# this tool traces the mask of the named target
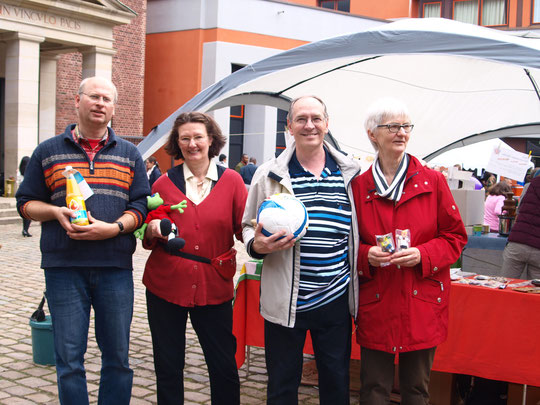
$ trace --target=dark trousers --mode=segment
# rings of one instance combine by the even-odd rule
[[[361,381],[360,404],[367,405],[385,405],[390,403],[390,396],[394,380],[394,354],[376,350],[361,348]],[[429,395],[428,390],[431,368],[436,348],[399,353],[399,383],[402,405],[429,405]]]
[[[24,218],[23,219],[23,231],[24,231],[28,232],[30,224],[31,224],[31,220]]]
[[[235,359],[236,345],[236,340],[232,332],[232,305],[231,301],[218,305],[211,305],[191,308],[179,306],[166,301],[146,290],[148,318],[151,331],[154,357],[154,364],[157,380],[157,399],[159,405],[184,404],[184,396],[183,373],[185,362],[186,324],[188,315],[200,342],[208,369],[210,381],[212,404],[235,405],[240,403],[240,388],[238,372]]]
[[[349,369],[351,349],[351,318],[349,314],[347,292],[334,301],[322,307],[307,312],[297,313],[295,327],[289,328],[265,321],[265,353],[268,376],[267,399],[267,404],[286,405],[298,404],[298,389],[301,381],[303,361],[303,349],[308,329],[312,339],[318,373],[319,382],[320,404],[334,405],[349,404]]]

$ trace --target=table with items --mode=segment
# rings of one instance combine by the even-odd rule
[[[501,236],[497,233],[486,233],[481,235],[468,235],[468,240],[466,245],[463,250],[461,258],[461,266],[464,270],[488,275],[497,276],[501,276],[501,268],[503,252],[507,242],[508,237]]]
[[[540,347],[539,343],[540,329],[540,287],[534,287],[528,281],[516,280],[504,280],[500,278],[481,276],[462,278],[455,272],[450,295],[449,335],[447,340],[437,348],[433,366],[433,370],[449,373],[474,375],[485,378],[535,386],[540,386]],[[237,363],[239,367],[245,362],[246,346],[264,347],[264,322],[259,312],[259,294],[262,263],[258,261],[250,261],[245,263],[237,283],[233,319],[233,331],[237,339]],[[351,358],[359,359],[360,349],[354,338]],[[305,345],[304,352],[314,354],[309,340]]]

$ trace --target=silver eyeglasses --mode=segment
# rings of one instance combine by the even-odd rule
[[[386,128],[392,133],[398,133],[402,127],[405,132],[406,133],[410,133],[412,130],[414,126],[413,124],[402,124],[404,125],[396,124],[384,124],[382,125],[377,125],[377,128],[381,128],[385,127]]]
[[[113,103],[113,100],[110,98],[106,96],[101,96],[97,94],[90,94],[82,92],[79,94],[83,94],[90,98],[92,101],[97,103],[98,102],[102,99],[104,104],[109,104]]]

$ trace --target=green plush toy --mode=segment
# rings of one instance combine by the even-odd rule
[[[150,211],[147,216],[144,224],[138,229],[134,231],[134,235],[138,238],[144,240],[145,232],[148,226],[148,223],[154,219],[167,220],[172,224],[175,224],[169,214],[174,210],[176,210],[180,213],[184,213],[184,208],[188,207],[186,199],[175,205],[164,204],[163,200],[157,192],[151,196],[147,196],[147,206]],[[173,235],[169,235],[169,239],[175,238],[178,239],[182,239],[176,237],[176,233]],[[172,233],[171,229],[167,234]],[[176,228],[174,228],[174,232],[176,232]]]

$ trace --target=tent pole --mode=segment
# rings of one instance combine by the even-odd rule
[[[529,70],[525,68],[525,72],[529,78],[532,84],[537,96],[539,99],[540,101],[540,91],[537,84],[536,83]]]

